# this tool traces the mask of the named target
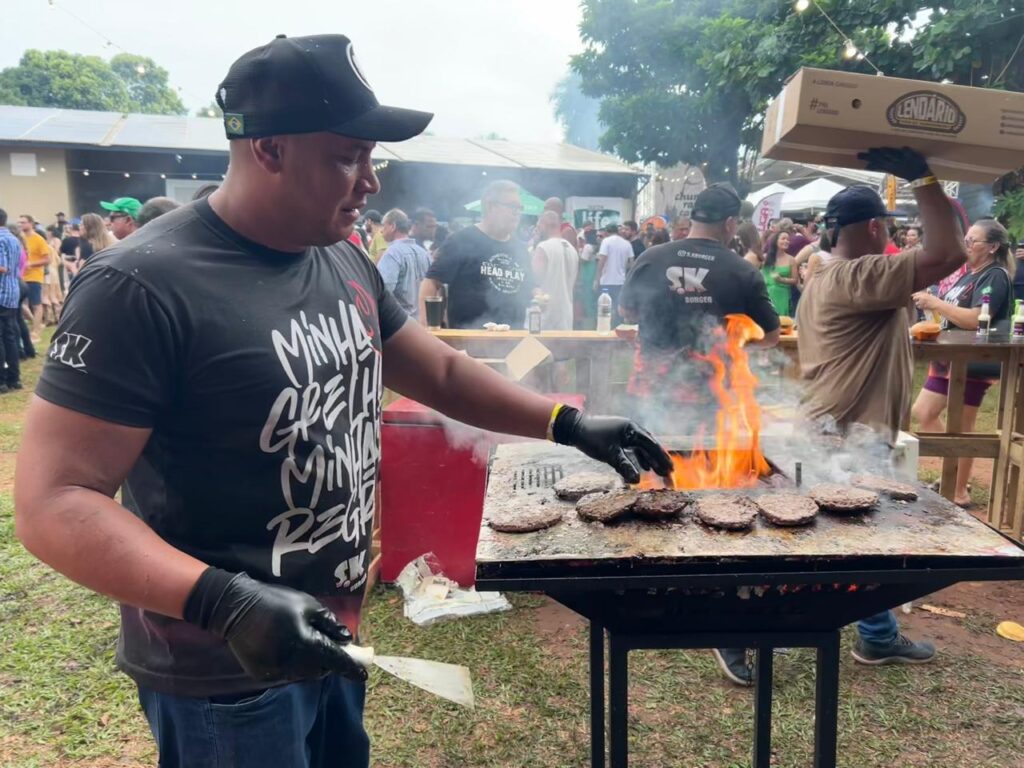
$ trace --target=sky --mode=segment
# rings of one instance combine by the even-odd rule
[[[151,57],[168,71],[191,113],[209,104],[218,85],[234,58],[280,34],[344,33],[351,38],[360,65],[382,104],[435,112],[430,131],[439,136],[474,138],[492,132],[514,141],[561,141],[562,135],[548,98],[555,84],[568,70],[569,57],[583,48],[578,38],[579,0],[280,0],[257,2],[234,0],[174,0],[167,2],[108,0],[51,0],[0,0],[8,24],[0,25],[0,69],[15,65],[25,49],[61,49],[109,58],[122,50]]]

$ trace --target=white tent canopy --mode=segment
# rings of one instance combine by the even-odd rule
[[[790,191],[782,198],[782,212],[800,212],[812,210],[822,210],[826,208],[829,200],[845,186],[824,178],[819,178],[797,189]]]
[[[773,194],[781,193],[788,193],[793,191],[792,188],[777,182],[774,182],[763,188],[752,192],[745,199],[756,206],[765,198]]]

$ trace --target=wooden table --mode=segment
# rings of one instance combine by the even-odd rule
[[[633,355],[634,341],[618,337],[615,333],[605,334],[594,331],[545,331],[532,335],[550,350],[555,361],[575,361],[578,392],[587,396],[588,407],[598,411],[608,412],[612,407],[612,361],[617,355]],[[497,331],[452,329],[431,330],[434,335],[454,348],[465,351],[474,358],[497,358],[506,356],[516,345],[530,334],[524,330]]]
[[[979,339],[974,332],[956,330],[942,333],[935,342],[912,341],[915,360],[948,362],[950,381],[945,433],[917,433],[920,455],[942,458],[940,487],[942,495],[953,500],[958,458],[991,458],[994,464],[987,521],[1020,541],[1024,527],[1024,393],[1020,369],[1024,361],[1024,343],[1012,341],[1007,334],[991,333],[987,339]],[[963,400],[968,364],[975,362],[1001,363],[1001,369],[997,429],[992,433],[963,432]],[[779,347],[790,356],[793,365],[790,370],[798,373],[797,334],[780,339]],[[909,430],[909,421],[903,427]]]

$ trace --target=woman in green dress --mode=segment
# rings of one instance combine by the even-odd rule
[[[791,289],[797,282],[792,256],[787,253],[790,235],[786,232],[780,232],[770,238],[761,271],[766,284],[768,295],[777,313],[781,316],[791,316]]]

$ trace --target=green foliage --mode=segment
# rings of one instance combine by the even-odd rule
[[[208,105],[197,110],[195,114],[199,117],[211,117],[222,118],[224,113],[215,100],[212,100]]]
[[[758,147],[765,105],[801,65],[873,73],[866,59],[843,59],[844,40],[815,8],[797,14],[791,3],[774,0],[584,0],[581,34],[586,49],[572,59],[573,70],[580,75],[584,94],[601,100],[600,119],[607,128],[600,145],[632,162],[706,163],[709,178],[735,180],[740,147]],[[1018,0],[958,0],[932,5],[906,0],[859,3],[819,0],[821,5],[849,35],[856,48],[888,75],[1024,90],[1024,51],[1018,50],[1024,30],[1024,9]]]
[[[1024,187],[1020,187],[999,197],[996,202],[995,209],[995,215],[1005,223],[1012,243],[1024,241]]]
[[[184,114],[186,110],[179,96],[167,83],[168,73],[149,58],[130,54],[119,54],[108,63],[99,57],[76,54],[61,50],[49,51],[27,50],[18,65],[0,71],[0,103],[13,105],[159,114]]]
[[[592,150],[598,150],[602,128],[599,118],[600,101],[584,96],[580,79],[576,73],[570,73],[558,81],[549,99],[555,110],[555,117],[563,127],[565,141],[570,144]]]
[[[182,115],[187,111],[178,94],[168,85],[168,71],[160,67],[150,58],[132,54],[122,53],[113,57],[110,62],[110,68],[125,84],[133,106],[131,110],[149,114],[167,114]]]

